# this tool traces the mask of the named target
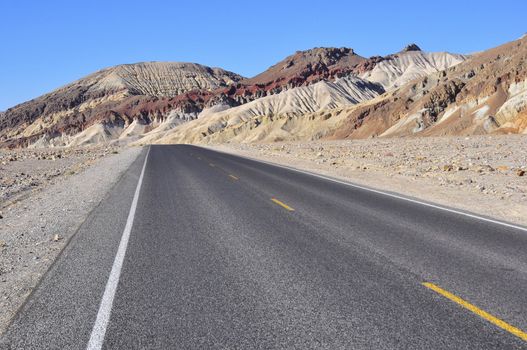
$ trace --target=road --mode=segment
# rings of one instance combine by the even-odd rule
[[[284,168],[188,145],[149,146],[135,162],[83,224],[15,318],[0,342],[1,349],[410,349],[527,349],[527,230],[452,211]]]

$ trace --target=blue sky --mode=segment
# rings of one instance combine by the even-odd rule
[[[485,49],[516,39],[526,32],[527,2],[523,0],[477,1],[329,1],[232,1],[123,1],[1,0],[0,8],[0,111],[40,95],[101,68],[118,64],[145,61],[187,61],[225,68],[246,76],[252,76],[297,50],[320,46],[352,47],[363,56],[382,55],[398,51],[408,43],[415,42],[427,51],[445,51],[468,53]]]

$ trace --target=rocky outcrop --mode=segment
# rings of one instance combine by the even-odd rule
[[[421,51],[421,48],[414,43],[412,43],[408,45],[400,52],[418,51]]]
[[[431,93],[424,97],[425,101],[424,101],[423,105],[425,109],[424,114],[428,119],[429,123],[435,123],[439,115],[444,112],[447,107],[455,101],[457,96],[461,91],[465,84],[465,83],[457,79],[453,79],[443,84],[437,89],[436,89]]]
[[[278,87],[294,87],[306,85],[324,79],[329,80],[347,75],[353,72],[356,66],[366,59],[356,54],[352,48],[316,48],[305,51],[299,51],[279,62],[260,74],[250,79],[241,82],[246,85],[258,85],[264,87],[266,90]]]

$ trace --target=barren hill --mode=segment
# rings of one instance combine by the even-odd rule
[[[324,138],[360,138],[384,136],[474,134],[495,133],[522,133],[526,130],[525,109],[526,92],[525,77],[526,37],[517,41],[471,56],[443,52],[435,53],[424,52],[415,44],[408,45],[403,51],[387,56],[361,57],[349,48],[318,48],[296,52],[255,77],[247,79],[225,70],[187,63],[143,63],[113,67],[95,73],[46,95],[7,110],[0,118],[0,142],[5,146],[79,145],[115,141],[144,143],[151,142],[242,142],[290,140],[308,140]]]
[[[182,123],[196,118],[203,110],[217,105],[233,107],[267,96],[277,94],[288,89],[342,76],[354,70],[365,59],[355,54],[351,48],[316,48],[298,52],[252,79],[244,79],[239,75],[216,68],[212,68],[190,63],[174,63],[152,62],[117,66],[102,70],[43,96],[9,109],[0,120],[0,144],[7,147],[61,145],[74,145],[109,141],[117,139],[135,138],[154,129],[158,131],[168,130]]]
[[[307,89],[298,86],[267,98],[261,98],[253,102],[217,113],[208,114],[207,118],[191,122],[160,134],[150,135],[139,142],[150,142],[173,143],[178,142],[205,143],[271,141],[317,139],[331,136],[340,125],[344,116],[336,112],[347,106],[361,105],[390,89],[395,89],[398,84],[404,84],[409,80],[426,76],[435,73],[464,61],[468,56],[445,53],[432,53],[423,52],[415,44],[409,46],[402,52],[384,57],[373,57],[366,59],[354,54],[352,50],[336,49],[324,49],[332,54],[321,59],[319,48],[308,52],[298,52],[254,78],[241,82],[271,80],[275,82],[288,76],[294,76],[311,66],[315,57],[324,68],[317,77],[326,77],[320,82],[312,85]],[[332,92],[325,95],[325,99],[332,102],[321,103],[313,97],[322,86],[329,87]],[[340,61],[335,62],[335,57],[340,57]],[[334,78],[343,75],[334,82]]]
[[[527,37],[523,38],[469,57],[460,55],[423,53],[416,48],[383,58],[371,58],[357,66],[359,76],[376,81],[385,86],[388,92],[369,100],[364,100],[359,103],[298,113],[261,113],[253,116],[242,123],[217,122],[222,116],[209,116],[207,120],[195,121],[173,130],[173,138],[167,136],[159,142],[201,142],[208,143],[301,140],[413,136],[471,135],[485,134],[527,133]],[[287,101],[286,95],[282,93],[275,97]],[[236,115],[240,110],[231,108],[232,115]]]
[[[416,44],[410,44],[399,53],[382,57],[372,57],[362,65],[368,68],[363,72],[359,72],[359,76],[364,79],[381,84],[387,90],[399,87],[412,80],[440,71],[447,69],[466,60],[468,56],[443,52],[423,52]]]
[[[334,133],[332,138],[362,138],[376,136],[397,136],[462,135],[508,133],[527,133],[527,37],[517,40],[475,55],[466,61],[443,71],[409,82],[398,89],[354,108],[348,108],[340,111],[344,119]]]
[[[227,107],[220,111],[208,113],[197,119],[161,134],[155,131],[140,141],[141,143],[150,142],[170,143],[191,142],[226,142],[231,141],[246,142],[267,140],[272,141],[291,134],[289,130],[275,130],[266,127],[272,125],[273,120],[300,118],[307,114],[316,112],[359,103],[373,98],[384,92],[383,88],[378,84],[372,83],[353,76],[341,77],[332,82],[322,81],[311,85],[294,88],[275,95],[266,96],[240,106],[231,108]]]
[[[356,54],[352,48],[314,48],[309,50],[299,51],[272,66],[265,71],[252,78],[242,81],[243,84],[250,85],[264,85],[270,87],[287,85],[294,87],[304,85],[314,81],[318,81],[322,79],[329,79],[346,75],[354,71],[357,66],[366,59]]]
[[[147,62],[143,63],[122,65],[104,69],[33,100],[21,104],[7,110],[0,120],[0,141],[7,145],[28,145],[42,138],[52,138],[69,135],[74,135],[97,123],[117,125],[123,125],[140,118],[146,125],[156,118],[160,118],[171,108],[170,99],[180,94],[195,90],[203,90],[208,91],[229,85],[243,78],[239,75],[217,68],[212,68],[193,63],[163,62]]]

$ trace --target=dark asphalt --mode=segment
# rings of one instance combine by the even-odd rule
[[[103,348],[108,349],[527,349],[526,342],[423,286],[422,282],[431,282],[519,329],[527,330],[527,232],[410,202],[255,161],[191,146],[151,146],[134,222]],[[145,156],[146,150],[89,217],[19,313],[0,342],[1,349],[86,349],[126,220]],[[290,212],[272,201],[273,197],[296,210]]]

